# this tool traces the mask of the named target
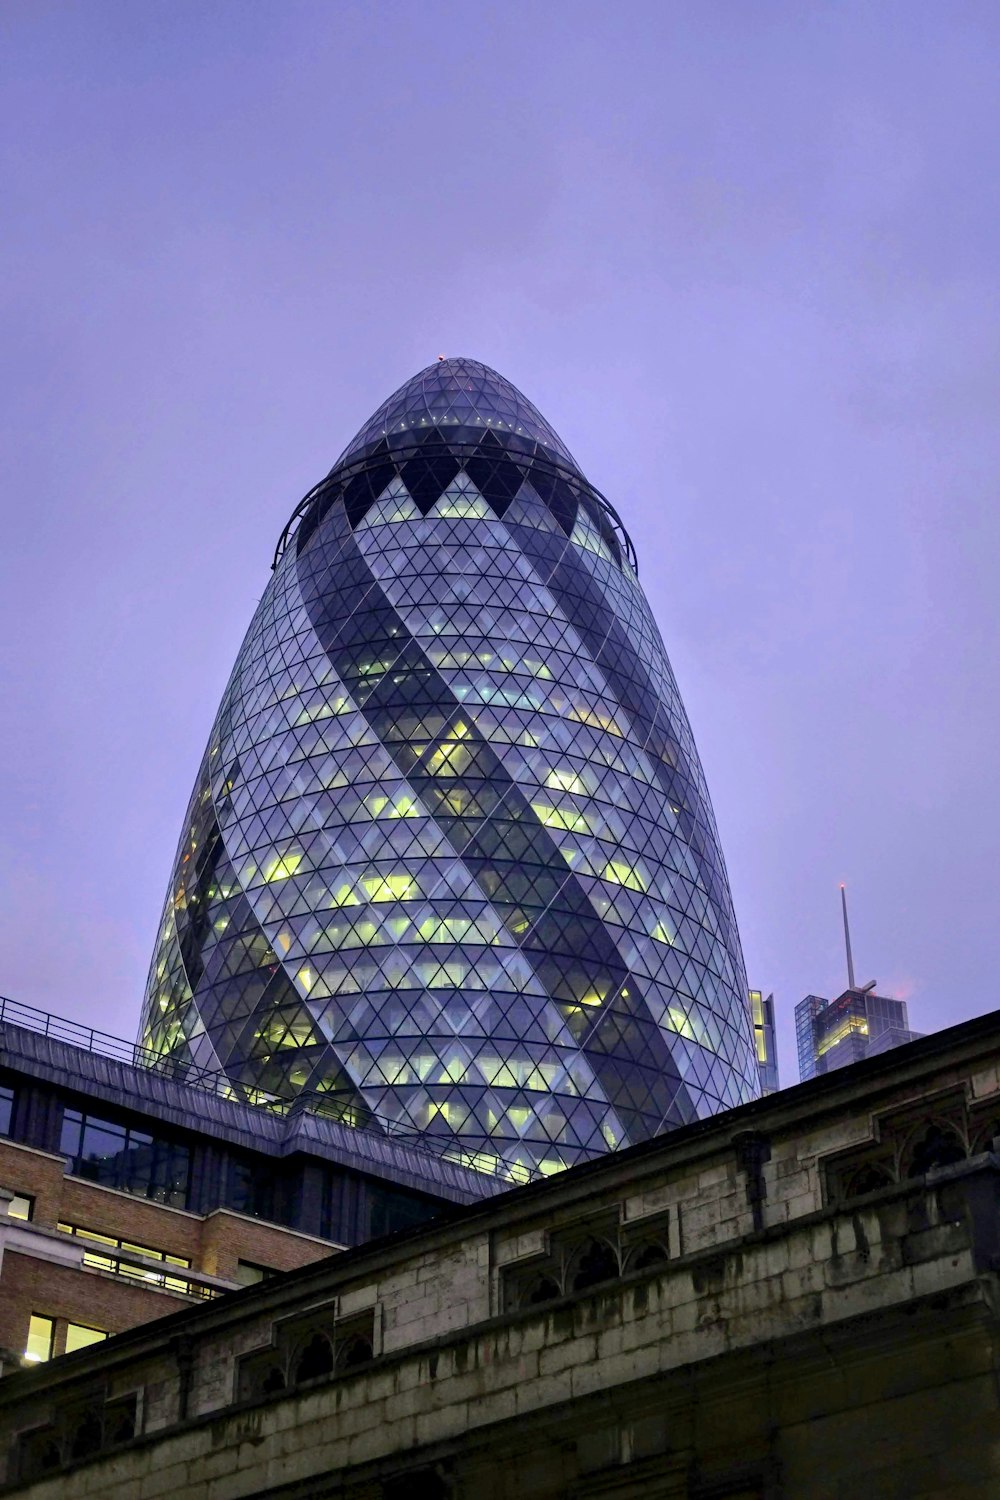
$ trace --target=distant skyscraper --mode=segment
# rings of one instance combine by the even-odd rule
[[[773,993],[765,997],[761,991],[752,989],[748,992],[753,1027],[761,1090],[764,1095],[776,1092],[780,1087],[778,1070]]]
[[[538,411],[502,377],[475,361],[449,358],[415,375],[376,412],[293,514],[216,718],[183,827],[148,983],[140,1041],[181,1064],[226,1071],[236,1097],[262,1090],[334,1100],[348,1121],[439,1135],[469,1154],[549,1171],[755,1097],[759,1087],[743,960],[712,810],[689,724],[621,522]],[[680,539],[663,570],[685,566]],[[212,618],[210,599],[187,604]]]
[[[907,1002],[876,994],[873,987],[849,988],[834,1001],[815,995],[807,995],[795,1008],[796,1033],[800,1079],[804,1081],[913,1040],[920,1034],[909,1030]]]
[[[800,1080],[804,1081],[915,1039],[921,1034],[909,1031],[906,1002],[875,994],[875,980],[861,987],[856,985],[845,886],[840,885],[848,987],[837,999],[831,1001],[816,995],[807,995],[795,1008],[796,1037]]]

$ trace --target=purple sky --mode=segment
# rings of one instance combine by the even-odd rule
[[[792,1006],[807,991],[835,995],[844,983],[837,882],[848,881],[858,979],[910,998],[912,1024],[927,1031],[997,1006],[998,622],[1000,11],[994,1],[643,3],[272,0],[6,0],[0,11],[0,159],[4,521],[0,994],[132,1036],[181,818],[218,701],[289,512],[382,398],[440,351],[495,365],[533,399],[624,517],[693,722],[721,828],[752,983],[774,989],[782,1015],[784,1081],[793,1083]]]

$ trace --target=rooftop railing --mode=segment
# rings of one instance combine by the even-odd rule
[[[529,1166],[464,1146],[459,1138],[420,1132],[411,1126],[378,1114],[355,1100],[319,1091],[302,1091],[286,1094],[240,1083],[221,1071],[202,1068],[103,1032],[0,996],[0,1024],[6,1022],[66,1045],[148,1071],[183,1086],[211,1093],[218,1097],[284,1117],[308,1113],[391,1140],[423,1154],[434,1156],[480,1174],[513,1185],[534,1180],[542,1174]]]

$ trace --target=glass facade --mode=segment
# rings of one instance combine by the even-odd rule
[[[519,1163],[545,1173],[757,1096],[759,1080],[743,961],[713,814],[689,724],[621,523],[535,408],[501,376],[472,360],[441,360],[384,403],[293,515],[223,699],[187,811],[149,978],[139,1041],[157,1054],[228,1073],[237,1097],[256,1088],[332,1100],[357,1125],[388,1118],[419,1136],[434,1132],[484,1164]]]
[[[69,1158],[69,1170],[74,1174],[106,1186],[177,1207],[186,1207],[190,1169],[190,1152],[188,1147],[166,1138],[110,1120],[68,1108],[64,1110],[60,1139],[60,1151]]]
[[[874,993],[871,989],[849,989],[833,1001],[814,995],[807,996],[795,1007],[796,1033],[800,1080],[805,1081],[916,1039],[919,1034],[910,1030],[906,1002]]]
[[[779,1083],[773,994],[764,996],[761,990],[750,989],[749,998],[760,1080],[761,1092],[766,1095],[776,1092],[779,1088]]]

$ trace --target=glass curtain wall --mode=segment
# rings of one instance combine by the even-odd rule
[[[373,415],[326,478],[294,512],[214,725],[185,821],[150,973],[140,1036],[142,1045],[183,1065],[224,1068],[237,1095],[260,1088],[334,1103],[350,1122],[438,1136],[484,1167],[513,1162],[546,1173],[757,1096],[759,1085],[743,960],[714,818],[687,717],[622,524],[536,409],[500,375],[470,360],[445,360],[420,373]]]

